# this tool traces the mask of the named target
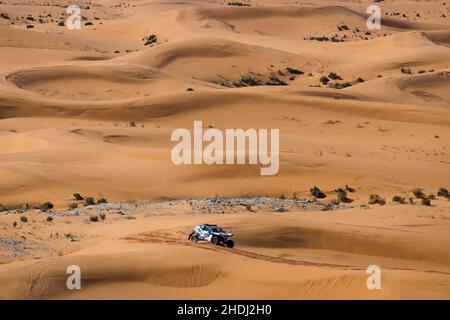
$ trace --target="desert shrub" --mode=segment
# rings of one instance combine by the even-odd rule
[[[76,203],[70,203],[68,207],[73,210],[73,209],[77,209],[78,208],[78,204]]]
[[[319,80],[323,85],[327,85],[330,80],[325,76],[322,76]]]
[[[26,216],[21,216],[20,219],[20,221],[24,223],[28,222],[28,220]]]
[[[333,80],[343,80],[342,77],[338,75],[338,74],[334,72],[330,72],[328,76],[328,78],[332,79]]]
[[[250,75],[245,75],[243,76],[242,76],[240,81],[234,83],[234,84],[236,87],[253,86],[261,86],[263,83],[252,76]]]
[[[358,83],[366,82],[365,81],[363,78],[359,77],[356,79],[357,84]]]
[[[107,203],[107,200],[105,198],[101,198],[97,200],[97,204],[100,204]]]
[[[272,75],[269,77],[270,81],[265,82],[265,85],[274,86],[285,86],[288,84],[282,80],[278,78],[274,75]]]
[[[132,127],[136,127],[136,122],[134,121],[129,121],[129,126]]]
[[[394,197],[393,195],[392,201],[395,202],[401,203],[403,204],[405,203],[405,199],[403,197],[396,195]]]
[[[450,196],[449,191],[445,188],[440,188],[437,193],[438,196],[443,197],[449,198]],[[1,211],[1,207],[0,205],[0,209]]]
[[[95,205],[95,201],[93,197],[86,197],[85,200],[85,205],[87,206],[91,205]]]
[[[228,5],[231,6],[238,6],[243,7],[246,6],[244,7],[252,6],[250,4],[236,1],[231,1],[233,2],[228,2]]]
[[[97,215],[93,215],[89,217],[89,220],[92,222],[97,222],[99,218]]]
[[[70,232],[69,233],[65,233],[64,236],[68,239],[72,241],[76,238],[75,234],[74,234]]]
[[[48,201],[40,205],[40,210],[45,211],[52,210],[50,209],[54,208],[54,205],[50,202]]]
[[[350,187],[347,185],[346,184],[345,189],[346,191],[352,193],[356,192],[356,190],[354,188]]]
[[[301,75],[305,73],[304,72],[300,70],[293,68],[287,67],[286,70],[291,74],[297,75]]]
[[[17,222],[15,220],[13,223],[13,227],[17,227]]]
[[[150,36],[144,38],[145,43],[143,44],[146,45],[150,45],[156,43],[158,40],[156,35],[154,34],[153,34],[149,35]]]
[[[353,201],[353,200],[347,197],[347,191],[341,188],[339,188],[336,190],[337,194],[337,200],[341,203],[348,203]]]
[[[194,89],[190,87],[185,90],[189,92],[190,92],[194,91]]]
[[[405,74],[412,74],[411,69],[402,67],[401,70],[402,73]]]
[[[343,89],[351,86],[353,85],[349,82],[345,82],[341,83],[336,83],[333,85],[335,89]]]
[[[417,188],[412,191],[415,197],[419,199],[427,198],[426,197],[425,193],[421,190],[422,189]]]
[[[339,37],[334,36],[330,38],[330,41],[333,42],[344,42],[344,40],[342,39],[337,38]]]
[[[429,194],[427,197],[427,198],[432,200],[436,198],[437,197],[433,194]]]
[[[320,190],[317,186],[313,185],[315,186],[310,189],[310,191],[312,196],[316,198],[325,198],[326,196],[326,194]]]
[[[53,221],[53,217],[51,216],[47,216],[46,221],[48,222],[52,222]]]
[[[101,220],[105,220],[106,216],[106,214],[104,213],[100,213],[99,216]]]
[[[79,193],[74,193],[76,194],[73,194],[74,199],[79,201],[84,200],[84,196],[83,198]]]
[[[421,200],[421,204],[423,205],[430,206],[431,204],[431,200],[428,198],[422,198]]]
[[[372,205],[374,204],[385,205],[386,201],[377,194],[371,194],[369,197],[369,201],[368,203]]]
[[[337,199],[333,199],[330,201],[330,205],[335,206],[339,205],[340,203],[340,201],[336,198]]]
[[[9,210],[1,204],[0,205],[0,212],[3,212]]]

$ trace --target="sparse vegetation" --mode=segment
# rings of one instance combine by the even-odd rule
[[[102,198],[98,199],[96,203],[98,204],[102,204],[107,203],[107,200],[105,198]]]
[[[308,37],[305,37],[304,40],[308,40],[324,42],[330,42],[328,41],[335,42],[344,42],[344,40],[343,39],[336,36],[329,37],[325,36],[312,36]]]
[[[86,197],[85,200],[85,204],[86,206],[95,205],[95,201],[93,197]]]
[[[410,68],[406,68],[403,67],[399,70],[404,74],[408,74],[408,75],[412,74],[412,73]]]
[[[78,204],[76,203],[70,203],[68,207],[73,210],[78,208]]]
[[[234,1],[226,3],[230,6],[234,6],[247,7],[251,6],[250,4],[236,1]]]
[[[332,79],[333,80],[343,80],[343,78],[336,73],[334,72],[330,72],[328,76],[328,78]]]
[[[421,204],[426,206],[430,206],[431,204],[431,200],[428,198],[422,198],[421,200]]]
[[[156,35],[154,34],[152,34],[148,36],[143,39],[144,43],[145,46],[155,44],[153,43],[157,43],[158,40]]]
[[[271,75],[269,79],[270,80],[266,82],[265,85],[274,86],[285,86],[288,84],[282,80],[281,80],[274,75]]]
[[[50,210],[54,208],[54,205],[50,202],[48,201],[40,205],[40,210],[45,211],[46,211]]]
[[[326,194],[320,190],[317,186],[315,186],[310,189],[311,195],[318,199],[323,198],[327,197],[326,196]]]
[[[351,187],[350,187],[347,185],[345,185],[345,190],[348,192],[353,193],[357,191],[353,188]]]
[[[421,190],[422,189],[417,188],[412,191],[415,197],[419,199],[427,198],[426,197],[425,193]]]
[[[97,215],[93,215],[89,217],[89,220],[92,222],[98,222],[99,217]]]
[[[286,70],[291,74],[297,75],[301,75],[305,73],[304,72],[300,70],[293,68],[287,67]]]
[[[21,216],[20,219],[21,222],[26,223],[28,222],[28,218],[25,216]]]
[[[349,203],[353,201],[353,200],[347,197],[347,191],[341,188],[339,188],[335,190],[337,193],[337,200],[341,203]]]
[[[353,85],[349,82],[345,82],[341,83],[334,83],[332,86],[336,89],[343,89],[351,86]]]
[[[372,205],[374,204],[385,205],[386,203],[385,199],[381,198],[378,194],[372,194],[369,196],[369,200],[368,203]]]
[[[322,76],[319,80],[323,85],[327,85],[330,80],[325,76]]]
[[[72,233],[70,231],[69,233],[66,233],[64,234],[65,238],[69,239],[67,240],[75,241],[76,236]]]
[[[441,197],[450,198],[450,196],[449,191],[445,188],[440,188],[437,193],[437,196]],[[0,210],[1,212],[1,208]]]
[[[243,76],[242,76],[240,81],[234,83],[234,84],[236,87],[255,86],[261,86],[263,83],[252,76],[250,75],[245,75]]]
[[[393,195],[392,201],[395,202],[403,204],[406,203],[405,198],[401,197],[402,196],[395,195],[394,197]]]
[[[83,198],[79,193],[74,193],[76,194],[73,194],[74,199],[79,201],[84,200],[84,196]]]
[[[51,216],[47,216],[46,221],[48,222],[52,222],[53,221],[53,217]]]
[[[100,213],[99,216],[101,220],[105,220],[106,218],[106,214],[104,213]]]

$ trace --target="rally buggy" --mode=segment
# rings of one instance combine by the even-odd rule
[[[191,233],[189,234],[188,239],[195,243],[199,241],[208,241],[216,245],[224,245],[230,248],[234,248],[234,241],[228,238],[234,235],[227,232],[217,225],[206,224],[202,224],[195,227]]]

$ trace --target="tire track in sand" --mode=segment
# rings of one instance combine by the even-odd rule
[[[133,242],[146,243],[161,243],[171,245],[180,245],[193,247],[205,250],[209,250],[223,254],[233,254],[253,259],[275,263],[294,265],[311,266],[317,267],[336,268],[346,270],[366,271],[366,268],[360,266],[341,264],[308,261],[304,260],[298,260],[271,256],[244,250],[233,248],[228,248],[219,245],[217,246],[207,243],[200,243],[194,244],[187,240],[186,232],[171,230],[154,230],[156,231],[141,233],[120,238],[121,240],[125,240]],[[448,272],[432,270],[421,270],[406,268],[384,267],[384,269],[392,270],[413,271],[449,275],[450,273]]]

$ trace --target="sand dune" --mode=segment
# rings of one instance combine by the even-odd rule
[[[151,213],[144,218],[142,208],[138,210],[136,221],[124,221],[112,212],[108,213],[109,224],[85,225],[84,218],[60,217],[61,220],[72,219],[71,229],[77,238],[83,233],[96,236],[94,242],[80,238],[80,245],[85,248],[67,256],[50,258],[40,261],[27,261],[1,266],[0,275],[3,286],[2,297],[53,298],[221,298],[244,298],[250,295],[255,298],[324,299],[346,298],[370,299],[419,297],[440,282],[443,290],[433,290],[433,297],[447,297],[445,287],[448,282],[448,255],[442,244],[449,241],[443,234],[437,237],[436,230],[445,231],[447,227],[431,225],[413,213],[406,221],[394,206],[388,209],[372,208],[369,213],[353,209],[330,219],[330,213],[311,212],[276,214],[268,212],[225,214],[214,219],[236,234],[237,248],[229,249],[203,244],[191,245],[185,236],[193,222],[211,220],[211,214],[181,214],[165,216],[164,212],[171,212],[170,206],[159,206],[160,216]],[[382,291],[365,289],[365,265],[368,261],[381,265],[384,271]],[[65,267],[71,264],[81,265],[83,272],[83,289],[77,292],[65,290]],[[411,281],[417,284],[414,291],[408,290]],[[65,223],[59,220],[54,227],[61,228]],[[414,234],[419,229],[422,235],[419,241]],[[390,237],[396,238],[394,247]],[[421,281],[411,280],[419,276]],[[406,210],[412,214],[413,207]],[[129,211],[125,205],[122,210]]]

